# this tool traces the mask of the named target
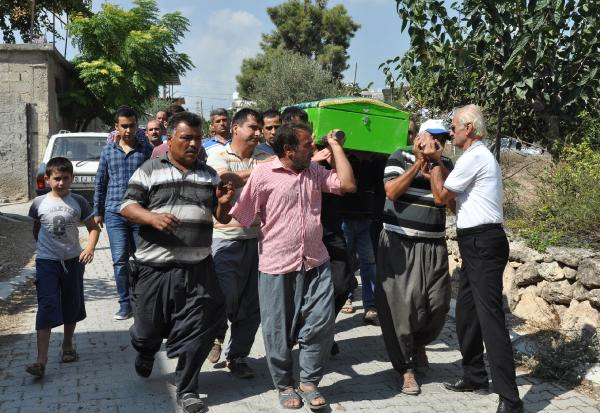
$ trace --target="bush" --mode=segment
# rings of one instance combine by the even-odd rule
[[[591,363],[595,363],[599,360],[600,352],[600,347],[597,335],[581,332],[571,337],[567,336],[556,330],[546,330],[535,333],[533,339],[529,340],[525,353],[516,353],[516,363],[529,370],[532,375],[543,379],[557,381],[563,384],[575,385],[581,382],[587,366]]]
[[[521,217],[507,220],[508,227],[527,240],[530,246],[541,251],[551,245],[559,245],[582,246],[600,249],[600,151],[595,150],[587,139],[581,143],[564,147],[560,153],[558,162],[546,171],[542,176],[537,191],[537,199],[533,207],[523,213]]]

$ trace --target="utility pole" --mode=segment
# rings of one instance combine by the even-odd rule
[[[203,116],[204,116],[203,113],[203,102],[201,98],[200,100],[200,111],[202,115]]]
[[[30,43],[34,42],[33,41],[33,36],[35,17],[36,0],[31,0],[32,6],[31,14],[30,29],[30,34],[29,32],[30,38]]]
[[[357,68],[357,62],[355,62],[355,66],[354,75],[353,85],[356,85]]]

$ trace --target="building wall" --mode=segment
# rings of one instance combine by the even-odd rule
[[[51,44],[0,44],[0,148],[0,166],[12,165],[7,177],[13,176],[20,184],[11,185],[0,176],[0,201],[15,201],[34,196],[34,175],[43,156],[49,137],[62,129],[69,130],[71,126],[66,118],[59,112],[58,101],[58,94],[66,88],[72,87],[76,75],[72,67]],[[22,181],[23,174],[28,177],[27,182]]]

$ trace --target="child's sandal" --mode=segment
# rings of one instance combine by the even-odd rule
[[[38,378],[42,378],[44,376],[45,372],[45,364],[43,363],[36,362],[26,367],[26,371],[30,374]]]

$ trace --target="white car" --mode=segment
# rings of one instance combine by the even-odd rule
[[[73,163],[74,171],[74,181],[71,187],[72,192],[82,195],[91,203],[93,202],[93,197],[95,186],[95,176],[97,171],[102,150],[106,143],[108,133],[98,132],[68,132],[52,135],[46,148],[42,162],[38,168],[36,179],[36,192],[39,196],[50,191],[45,178],[46,163],[52,158],[60,156],[68,159]]]

